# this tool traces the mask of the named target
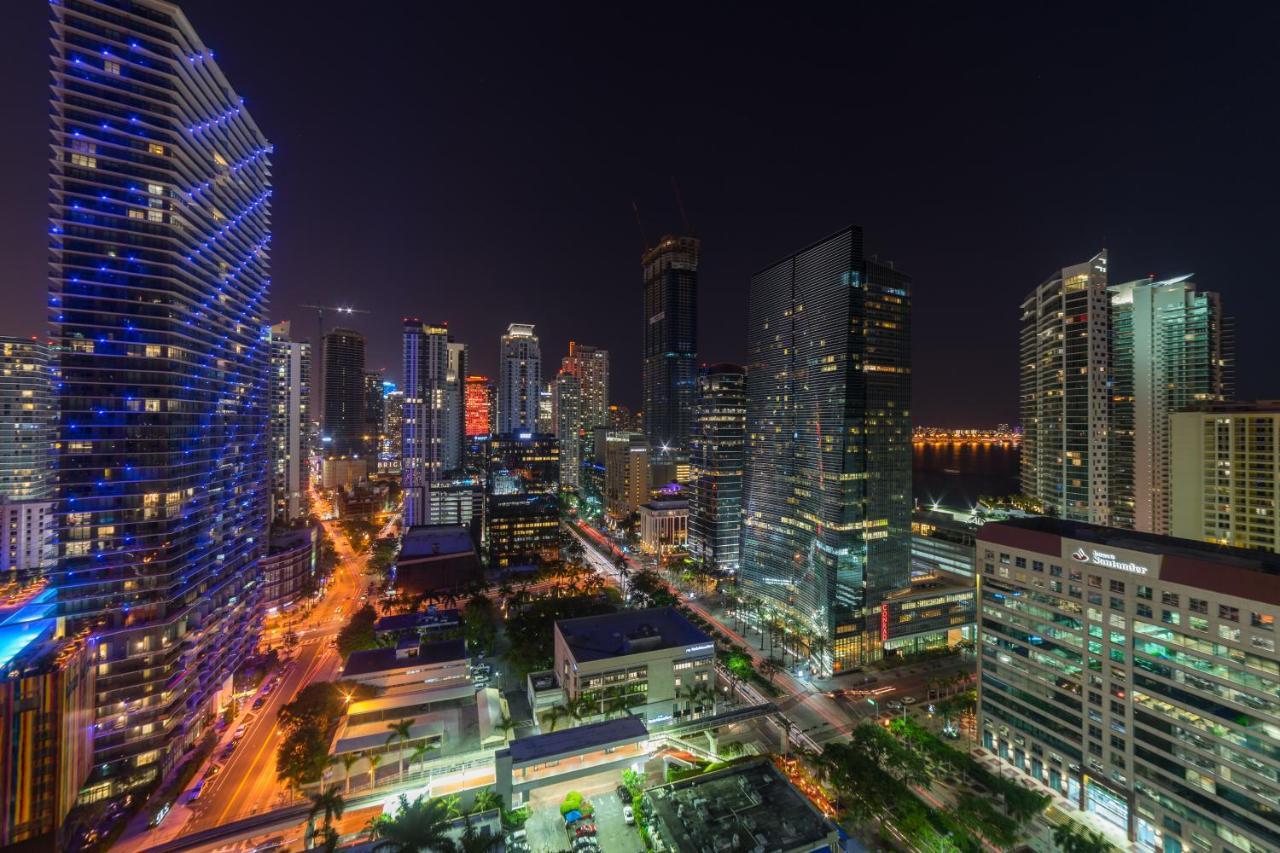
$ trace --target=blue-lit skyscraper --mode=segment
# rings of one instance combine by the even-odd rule
[[[908,585],[911,526],[910,321],[910,279],[891,265],[864,257],[861,228],[850,227],[752,276],[748,312],[746,491],[741,575],[743,586],[806,627],[819,668],[847,668],[877,656],[887,627],[880,622],[880,603],[887,592]]]
[[[731,574],[739,570],[741,532],[746,411],[745,372],[741,366],[732,364],[716,364],[704,368],[699,372],[697,401],[693,410],[690,444],[690,462],[693,480],[689,504],[688,527],[688,552],[705,565]]]
[[[181,10],[160,0],[101,0],[51,4],[50,321],[59,356],[56,498],[58,600],[69,632],[88,626],[97,636],[95,761],[88,794],[102,796],[162,775],[208,728],[231,696],[232,674],[253,645],[257,563],[266,545],[270,479],[267,432],[270,146]]]
[[[656,247],[646,251],[643,258],[645,328],[644,333],[643,396],[645,431],[651,448],[687,448],[697,372],[697,287],[701,240],[693,237],[664,236]]]

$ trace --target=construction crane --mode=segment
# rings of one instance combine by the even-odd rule
[[[321,346],[323,338],[323,330],[325,311],[332,311],[342,315],[363,314],[367,315],[372,312],[348,306],[325,306],[305,304],[298,306],[305,309],[312,309],[317,311],[318,325],[318,335],[315,344],[317,349]]]

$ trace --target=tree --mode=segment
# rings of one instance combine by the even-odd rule
[[[345,808],[345,803],[337,785],[333,785],[324,790],[308,794],[312,804],[308,814],[308,823],[307,836],[313,835],[314,820],[317,814],[323,814],[323,831],[327,833],[334,818],[341,819]]]
[[[403,793],[399,799],[398,810],[393,817],[382,816],[376,819],[370,828],[374,841],[372,850],[390,853],[419,853],[424,850],[453,852],[457,848],[447,833],[450,820],[446,805],[439,799],[428,800],[421,795],[411,802]]]
[[[471,812],[473,814],[479,814],[484,812],[503,808],[504,804],[503,797],[490,787],[486,787],[477,792],[473,801]]]
[[[498,847],[502,842],[502,836],[494,833],[487,827],[478,830],[467,816],[463,833],[455,843],[453,848],[460,853],[488,853]]]
[[[1067,821],[1056,826],[1053,832],[1053,842],[1062,853],[1106,853],[1115,849],[1104,836],[1096,832],[1080,826],[1072,821]]]
[[[350,792],[350,786],[351,768],[363,758],[363,755],[359,753],[345,753],[330,759],[330,764],[342,764],[344,771],[345,792]]]
[[[410,739],[413,720],[409,719],[402,719],[397,722],[388,724],[389,735],[387,736],[386,745],[389,752],[392,743],[399,740],[402,744]],[[397,751],[400,778],[403,779],[404,772],[403,749]]]
[[[376,648],[379,644],[374,628],[377,618],[377,612],[371,605],[367,604],[354,613],[348,623],[339,632],[337,639],[337,649],[344,660],[354,651]]]
[[[369,763],[370,789],[376,787],[376,769],[382,763],[383,755],[378,753],[369,753],[366,757]]]
[[[777,662],[772,658],[768,658],[760,662],[759,669],[760,673],[766,677],[771,685],[779,669]]]
[[[463,619],[464,635],[469,648],[482,650],[485,654],[492,653],[496,644],[496,636],[497,612],[491,600],[483,594],[476,594],[469,599],[464,610]]]
[[[429,742],[424,741],[417,744],[414,748],[410,756],[409,763],[410,771],[416,763],[417,764],[424,762],[429,754],[438,748],[438,744],[435,741]]]
[[[558,704],[545,709],[542,713],[542,719],[548,728],[548,733],[555,731],[558,722],[570,713],[568,709],[563,704]]]

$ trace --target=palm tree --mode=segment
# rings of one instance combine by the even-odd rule
[[[767,658],[762,660],[758,668],[761,673],[766,676],[770,684],[772,684],[775,676],[779,669],[777,662],[772,658]]]
[[[369,753],[366,758],[369,762],[370,788],[376,787],[376,769],[381,763],[383,759],[383,755],[379,753]]]
[[[330,764],[342,764],[344,771],[344,781],[345,783],[344,792],[349,792],[350,788],[351,767],[363,758],[362,753],[345,753],[330,759]]]
[[[507,714],[503,713],[498,722],[498,726],[504,733],[504,738],[508,739],[510,738],[510,734],[514,729],[516,724],[514,722]]]
[[[339,833],[333,827],[325,826],[320,834],[322,839],[321,844],[317,847],[312,849],[319,849],[325,853],[336,853],[340,839]]]
[[[825,655],[830,649],[830,641],[824,636],[820,634],[816,634],[812,636],[810,643],[810,655],[818,664],[816,668],[819,675],[825,675],[827,671],[825,664]]]
[[[417,744],[414,748],[409,759],[409,767],[412,772],[413,765],[424,762],[427,756],[438,748],[438,744],[434,741],[430,742],[424,741]]]
[[[398,740],[402,743],[409,740],[411,733],[412,719],[402,719],[395,723],[389,723],[387,727],[390,732],[386,741],[386,745],[389,750],[393,742]],[[403,778],[404,769],[403,754],[403,750],[398,750],[399,776]]]
[[[548,728],[548,733],[555,731],[558,721],[569,714],[569,710],[564,705],[558,704],[543,711],[542,717]]]
[[[471,814],[477,814],[496,809],[501,809],[504,804],[503,797],[490,787],[486,787],[477,792],[474,798],[471,810]]]
[[[453,851],[456,847],[447,833],[450,820],[446,805],[439,799],[426,800],[422,795],[411,802],[402,794],[399,799],[399,807],[394,817],[383,816],[376,819],[370,828],[374,842],[372,850],[390,853],[419,853],[424,850],[439,851]]]
[[[308,795],[312,804],[309,811],[307,835],[311,836],[314,832],[314,820],[317,814],[323,813],[323,831],[327,831],[334,818],[341,819],[345,808],[345,802],[337,784],[323,790]]]

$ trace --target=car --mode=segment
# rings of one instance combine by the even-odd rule
[[[621,804],[625,806],[631,804],[633,799],[630,789],[623,785],[617,787],[615,792]]]
[[[189,797],[189,801],[195,801],[200,797],[205,783],[205,779],[200,779],[192,789]]]
[[[632,805],[625,805],[623,808],[623,816],[624,820],[627,825],[634,825],[635,821],[634,814],[634,810]]]
[[[892,700],[887,703],[886,707],[891,711],[897,712],[902,710],[904,706],[901,702],[896,700]]]
[[[233,735],[233,741],[237,741],[244,736],[247,731],[247,723],[242,723],[235,731]]]
[[[212,764],[206,771],[203,777],[206,780],[213,778],[222,770],[222,766],[218,764]]]
[[[910,705],[914,704],[918,701],[915,697],[911,696],[904,696],[901,701],[905,705]]]
[[[258,697],[252,704],[252,710],[260,710],[265,704],[268,698],[264,695]]]
[[[163,821],[171,809],[171,803],[164,803],[155,814],[148,825],[152,828],[158,827]]]
[[[221,760],[225,761],[231,757],[235,750],[237,745],[235,741],[231,741],[225,746],[220,755]]]

